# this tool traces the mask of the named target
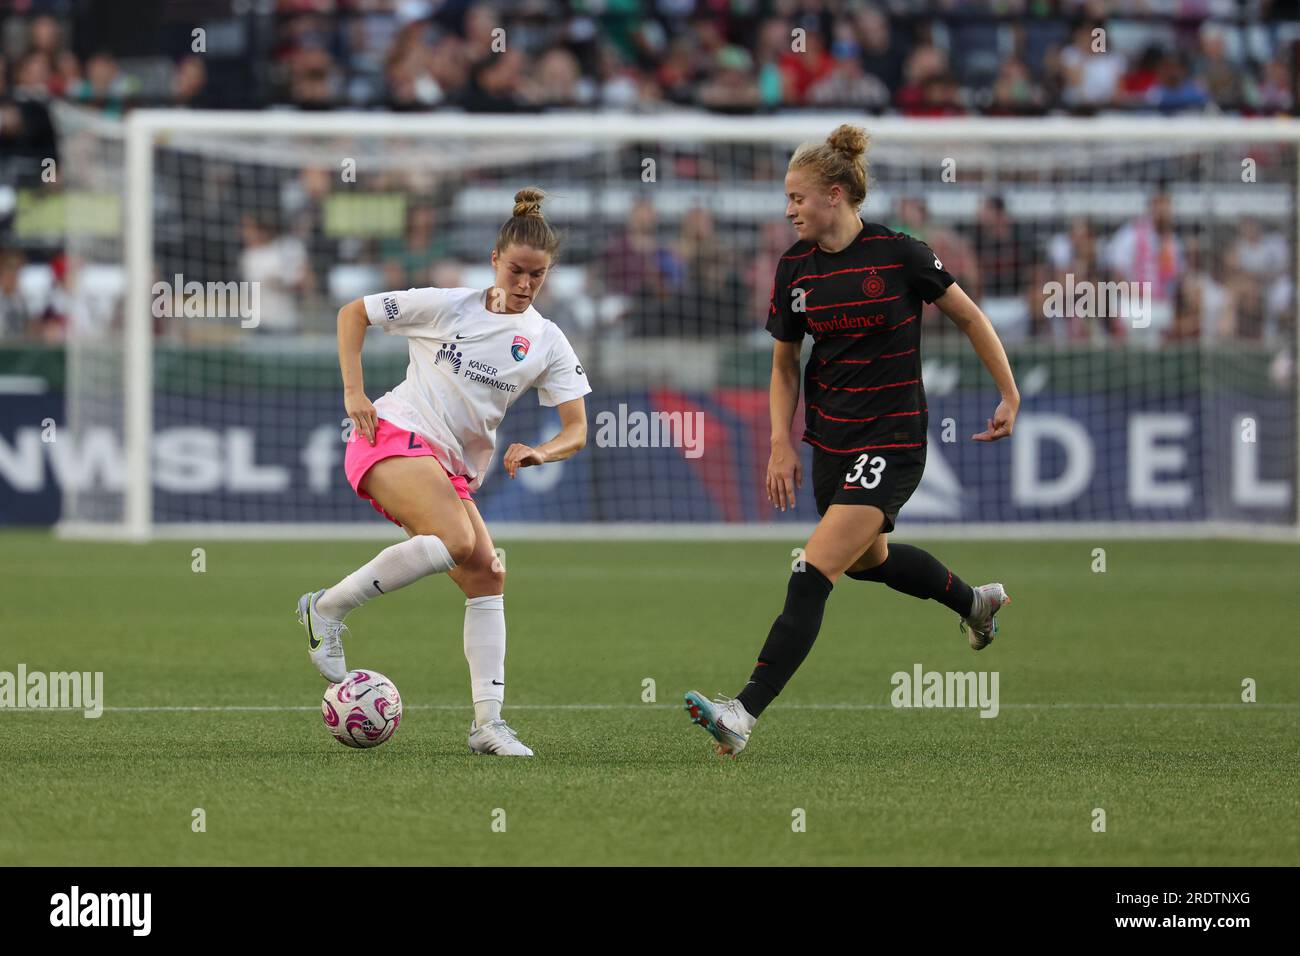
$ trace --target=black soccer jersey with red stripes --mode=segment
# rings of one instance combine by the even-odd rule
[[[805,375],[806,426],[803,440],[829,452],[843,454],[887,448],[919,448],[925,444],[928,420],[921,376],[920,321],[922,305],[940,296],[954,280],[927,244],[876,223],[865,223],[855,240],[837,253],[828,253],[814,243],[800,240],[783,255],[777,267],[766,329],[779,341],[801,341],[806,333],[815,340]]]

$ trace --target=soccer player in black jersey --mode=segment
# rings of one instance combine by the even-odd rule
[[[866,133],[843,124],[822,144],[804,144],[792,156],[785,179],[788,215],[799,237],[777,266],[766,328],[775,339],[770,393],[772,448],[767,474],[768,499],[782,510],[794,507],[796,488],[802,485],[801,464],[788,436],[798,402],[801,344],[811,334],[813,346],[805,377],[806,420],[803,439],[813,446],[813,490],[820,521],[804,550],[804,569],[791,574],[783,613],[775,620],[748,682],[736,698],[711,700],[693,691],[685,695],[688,714],[715,738],[717,752],[735,755],[745,748],[755,721],[779,693],[807,655],[819,632],[826,600],[840,576],[880,583],[921,599],[935,599],[957,613],[973,650],[985,648],[996,632],[995,614],[1009,599],[1000,583],[971,588],[925,550],[886,541],[898,511],[919,485],[926,457],[927,407],[921,376],[920,321],[923,303],[934,302],[967,337],[1001,393],[1001,401],[976,441],[994,441],[1011,435],[1020,397],[1005,353],[987,317],[962,290],[927,244],[859,217],[866,192]]]

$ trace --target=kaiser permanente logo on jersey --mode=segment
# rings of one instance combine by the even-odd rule
[[[435,356],[435,365],[450,365],[454,374],[459,374],[462,363],[462,353],[451,343],[444,343]]]
[[[485,384],[504,392],[513,393],[518,391],[518,384],[505,382],[498,379],[499,369],[477,360],[470,360],[465,363],[464,377],[468,380]],[[435,365],[450,365],[453,374],[460,374],[464,355],[452,343],[445,343],[435,355]],[[526,339],[523,340],[525,352],[528,344]],[[516,337],[517,344],[523,337]]]
[[[37,709],[82,710],[85,718],[92,719],[99,718],[103,712],[103,672],[28,672],[26,665],[19,663],[16,673],[0,670],[0,709]]]

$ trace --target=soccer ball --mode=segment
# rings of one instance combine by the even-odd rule
[[[393,683],[382,674],[372,671],[354,670],[349,673],[343,682],[329,685],[324,694],[322,702],[322,716],[325,726],[339,743],[355,748],[371,748],[377,746],[392,738],[402,718],[402,704],[399,692]]]

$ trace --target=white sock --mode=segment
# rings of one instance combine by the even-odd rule
[[[457,565],[444,545],[436,535],[419,535],[386,548],[370,561],[324,592],[318,600],[316,606],[319,613],[328,618],[340,620],[349,612],[381,593],[389,593],[412,583],[430,574],[449,571]]]
[[[464,625],[464,651],[469,667],[476,724],[481,726],[488,721],[499,718],[504,697],[504,668],[506,637],[503,594],[466,599]]]

